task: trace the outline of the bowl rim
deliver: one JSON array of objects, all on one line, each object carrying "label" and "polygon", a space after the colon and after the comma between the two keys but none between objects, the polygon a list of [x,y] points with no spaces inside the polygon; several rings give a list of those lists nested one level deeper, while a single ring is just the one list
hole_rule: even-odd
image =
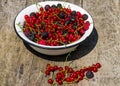
[{"label": "bowl rim", "polygon": [[[83,41],[92,33],[93,29],[94,22],[92,17],[89,12],[86,11],[86,10],[79,6],[75,4],[67,2],[61,1],[41,1],[43,2],[38,2],[38,4],[43,3],[55,2],[60,3],[65,3],[69,4],[74,5],[82,9],[91,17],[92,23],[90,24],[92,28],[91,29],[91,33],[90,31],[89,35],[87,35],[81,42],[79,38],[77,41],[76,41],[69,44],[58,46],[54,46],[42,45],[34,42],[30,40],[28,41],[23,38],[18,32],[16,29],[16,19],[21,12],[25,9],[30,7],[31,6],[36,5],[34,4],[30,5],[24,8],[20,11],[19,12],[15,17],[14,20],[13,25],[14,23],[14,29],[16,33],[22,40],[30,45],[40,48],[46,49],[50,50],[48,49],[55,49],[55,50],[69,48],[74,47],[78,45]],[[32,42],[29,42],[30,41]]]}]

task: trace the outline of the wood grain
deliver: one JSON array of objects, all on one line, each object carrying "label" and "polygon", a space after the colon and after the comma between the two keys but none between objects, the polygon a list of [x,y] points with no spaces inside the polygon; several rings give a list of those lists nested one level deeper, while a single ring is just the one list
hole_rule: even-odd
[{"label": "wood grain", "polygon": [[[89,65],[94,63],[99,62],[102,64],[102,68],[100,69],[98,73],[96,73],[94,78],[88,81],[89,80],[84,80],[78,83],[79,84],[63,85],[66,86],[120,86],[120,33],[120,0],[67,0],[67,1],[78,5],[81,6],[89,12],[92,16],[94,20],[95,26],[94,32],[93,33],[90,38],[78,47],[77,49],[72,55],[67,64],[72,63],[72,66],[89,66]],[[0,0],[0,86],[49,86],[47,83],[47,76],[46,78],[42,71],[44,70],[47,63],[55,64],[61,66],[63,66],[63,62],[65,57],[65,55],[61,56],[57,56],[55,57],[42,55],[42,54],[38,55],[31,53],[34,51],[30,51],[30,47],[28,50],[25,45],[21,40],[15,33],[13,26],[13,23],[14,19],[18,12],[27,6],[33,3],[32,2],[31,0]],[[42,1],[40,0],[35,0],[38,1]]]}]

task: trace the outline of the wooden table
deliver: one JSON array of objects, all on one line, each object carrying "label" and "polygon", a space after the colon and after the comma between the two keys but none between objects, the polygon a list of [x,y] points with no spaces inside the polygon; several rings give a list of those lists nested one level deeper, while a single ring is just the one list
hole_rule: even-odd
[{"label": "wooden table", "polygon": [[[90,80],[85,80],[85,79],[81,81],[77,84],[65,85],[63,86],[120,86],[120,0],[67,0],[67,1],[78,5],[81,6],[89,12],[92,16],[94,20],[95,26],[95,27],[92,33],[89,38],[82,43],[80,45],[75,52],[72,53],[66,64],[68,65],[71,63],[73,67],[88,66],[94,63],[99,62],[102,64],[102,68],[96,73],[94,78]],[[47,63],[55,64],[61,66],[63,66],[64,61],[66,55],[58,56],[48,56],[37,53],[31,49],[28,45],[24,44],[21,40],[15,33],[13,26],[13,23],[14,19],[18,12],[27,6],[31,4],[32,4],[31,0],[0,0],[0,86],[50,86],[47,82],[47,78],[42,71],[44,71]],[[38,1],[43,1],[41,0],[35,0]]]}]

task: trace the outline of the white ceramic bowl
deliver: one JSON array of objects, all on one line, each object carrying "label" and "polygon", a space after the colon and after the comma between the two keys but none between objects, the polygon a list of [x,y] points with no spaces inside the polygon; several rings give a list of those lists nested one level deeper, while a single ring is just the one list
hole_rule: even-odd
[{"label": "white ceramic bowl", "polygon": [[73,50],[84,40],[90,35],[93,29],[93,20],[89,13],[87,11],[80,7],[71,3],[59,1],[47,1],[43,2],[39,2],[38,4],[39,4],[44,7],[44,6],[48,4],[51,5],[55,4],[56,6],[59,2],[60,3],[67,8],[68,6],[73,10],[80,11],[82,15],[83,14],[87,14],[88,16],[87,22],[88,20],[90,23],[89,29],[88,29],[82,37],[78,40],[70,44],[59,46],[51,46],[41,45],[34,42],[28,39],[24,34],[22,30],[17,24],[19,23],[24,24],[24,15],[27,14],[29,15],[31,12],[35,12],[38,11],[38,10],[35,4],[29,6],[24,9],[19,13],[18,14],[15,19],[14,22],[14,27],[15,31],[20,38],[29,45],[35,50],[38,52],[43,53],[41,54],[52,55],[61,55],[69,52]]}]

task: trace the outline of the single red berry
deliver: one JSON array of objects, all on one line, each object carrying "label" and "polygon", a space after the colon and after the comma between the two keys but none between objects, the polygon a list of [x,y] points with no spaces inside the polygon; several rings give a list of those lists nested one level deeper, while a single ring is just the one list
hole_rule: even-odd
[{"label": "single red berry", "polygon": [[53,79],[48,79],[48,83],[50,84],[53,84]]},{"label": "single red berry", "polygon": [[61,79],[62,77],[61,73],[57,73],[56,76],[56,78]]},{"label": "single red berry", "polygon": [[85,73],[85,70],[84,69],[80,69],[81,74],[82,73]]},{"label": "single red berry", "polygon": [[65,66],[65,70],[68,71],[69,69],[69,67],[67,66]]},{"label": "single red berry", "polygon": [[54,70],[57,70],[58,68],[58,66],[56,64],[54,67]]},{"label": "single red berry", "polygon": [[30,17],[27,15],[24,16],[25,20],[26,19]]},{"label": "single red berry", "polygon": [[58,83],[60,85],[64,84],[63,83],[63,81],[59,80]]},{"label": "single red berry", "polygon": [[70,77],[70,81],[74,81],[75,79],[76,78]]},{"label": "single red berry", "polygon": [[54,67],[50,67],[50,69],[49,67],[50,71],[54,71]]},{"label": "single red berry", "polygon": [[82,80],[83,80],[83,76],[79,76],[79,79]]},{"label": "single red berry", "polygon": [[73,68],[69,68],[69,72],[72,73],[74,72]]},{"label": "single red berry", "polygon": [[101,64],[100,63],[96,63],[96,67],[99,68],[101,68]]},{"label": "single red berry", "polygon": [[57,82],[61,79],[57,78],[55,79],[56,81]]},{"label": "single red berry", "polygon": [[95,66],[93,69],[93,72],[97,72],[98,70]]},{"label": "single red berry", "polygon": [[82,28],[79,32],[81,32],[79,33],[83,35],[85,32]]},{"label": "single red berry", "polygon": [[79,75],[83,77],[85,76],[85,74],[81,72]]},{"label": "single red berry", "polygon": [[71,78],[72,78],[74,77],[69,78],[69,77],[64,80],[67,82],[71,82]]},{"label": "single red berry", "polygon": [[47,64],[46,67],[48,68],[52,65],[49,64]]},{"label": "single red berry", "polygon": [[45,73],[46,75],[50,75],[50,71],[48,70],[46,70]]},{"label": "single red berry", "polygon": [[63,70],[63,67],[59,67],[58,70],[61,71]]},{"label": "single red berry", "polygon": [[44,11],[44,8],[42,7],[40,7],[40,11]]}]

